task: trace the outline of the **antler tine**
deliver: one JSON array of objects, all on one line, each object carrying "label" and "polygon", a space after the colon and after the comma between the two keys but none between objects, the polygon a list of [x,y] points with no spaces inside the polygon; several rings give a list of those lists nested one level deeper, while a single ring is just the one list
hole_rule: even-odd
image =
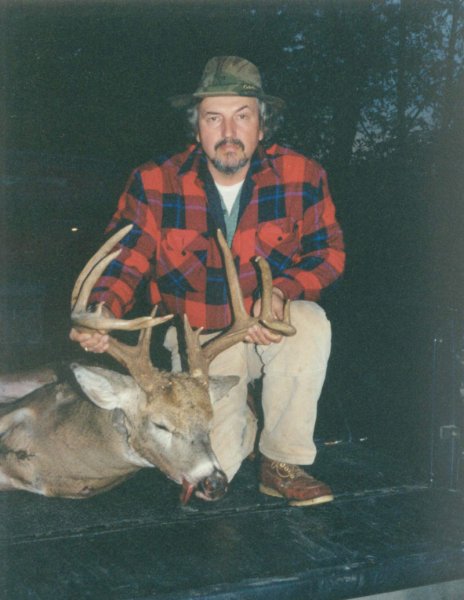
[{"label": "antler tine", "polygon": [[272,312],[272,274],[268,262],[262,257],[257,257],[256,261],[261,274],[262,295],[261,312],[256,318],[248,315],[244,307],[243,297],[231,252],[221,231],[218,231],[218,241],[222,251],[230,293],[233,318],[233,324],[231,328],[203,346],[201,350],[202,356],[201,362],[196,359],[205,369],[218,354],[237,343],[244,340],[250,327],[259,323],[272,331],[282,335],[289,336],[293,335],[297,332],[290,322],[289,302],[284,303],[284,317],[282,321],[275,318]]},{"label": "antler tine", "polygon": [[191,326],[187,315],[184,313],[184,332],[188,361],[188,365],[190,374],[198,377],[203,376],[207,377],[209,363],[202,349],[199,337],[203,329],[204,328],[199,328],[194,331]]},{"label": "antler tine", "polygon": [[155,318],[151,316],[139,317],[131,320],[117,319],[103,315],[103,303],[98,304],[94,312],[87,312],[88,299],[94,285],[107,267],[119,254],[121,250],[117,250],[109,254],[108,253],[133,227],[132,223],[118,231],[105,242],[89,260],[79,275],[72,292],[71,303],[71,320],[74,326],[91,329],[106,330],[137,330],[153,327],[171,318],[173,315]]},{"label": "antler tine", "polygon": [[[131,374],[143,389],[147,391],[157,384],[156,376],[159,375],[159,371],[152,364],[150,356],[150,345],[152,328],[145,328],[140,331],[138,341],[136,346],[130,346],[110,336],[108,352],[113,358],[126,367]],[[158,307],[154,307],[151,313],[150,317],[154,317]]]},{"label": "antler tine", "polygon": [[[90,274],[94,270],[96,266],[121,239],[134,227],[130,224],[118,231],[106,241],[88,261],[80,273],[73,288],[71,299],[71,309],[85,308],[91,289],[88,285],[84,287],[84,283]],[[92,285],[101,274],[109,263],[121,252],[117,251],[110,255],[111,259],[108,258],[105,265],[91,283]],[[76,304],[80,298],[85,299],[84,303]],[[87,297],[84,296],[87,292]]]},{"label": "antler tine", "polygon": [[128,371],[132,373],[132,367],[137,361],[140,348],[138,344],[135,346],[131,346],[124,343],[117,339],[110,336],[109,339],[109,344],[107,352],[112,357],[118,362],[128,369]]},{"label": "antler tine", "polygon": [[234,319],[234,323],[244,323],[249,320],[249,316],[245,309],[243,299],[243,295],[241,290],[239,281],[232,254],[221,230],[217,229],[217,239],[222,252],[230,298],[231,304],[231,309]]},{"label": "antler tine", "polygon": [[130,346],[110,336],[107,353],[113,357],[116,361],[125,367],[142,389],[146,392],[151,391],[155,386],[159,385],[160,377],[163,374],[152,363],[150,358],[149,349],[139,343],[135,346]]},{"label": "antler tine", "polygon": [[82,312],[86,312],[87,305],[90,294],[94,284],[102,274],[111,261],[120,254],[121,250],[117,250],[103,258],[101,258],[83,280],[75,298],[71,298],[74,303],[72,310],[72,314],[78,314]]},{"label": "antler tine", "polygon": [[[138,345],[140,345],[141,349],[145,354],[149,355],[150,345],[152,335],[153,327],[148,327],[150,328],[145,328],[141,329],[139,334]],[[154,306],[150,314],[150,318],[154,318],[156,314],[158,307]],[[159,318],[161,323],[170,319],[174,315],[168,315],[167,318],[163,317]]]},{"label": "antler tine", "polygon": [[244,308],[243,296],[231,252],[223,235],[221,230],[218,230],[217,235],[218,239],[223,255],[224,262],[231,299],[232,311],[234,319],[234,325],[244,326],[248,329],[253,324],[249,321],[255,321],[274,331],[290,337],[296,333],[295,328],[290,324],[289,303],[285,302],[285,308],[288,307],[284,312],[284,320],[280,321],[275,318],[272,311],[272,290],[273,286],[272,273],[268,262],[264,257],[258,256],[255,259],[261,274],[261,309],[258,317],[250,317]]},{"label": "antler tine", "polygon": [[260,316],[265,321],[270,321],[273,319],[272,310],[272,274],[268,262],[259,256],[254,259],[261,273],[261,285],[262,289],[261,298],[261,311]]},{"label": "antler tine", "polygon": [[270,267],[267,261],[262,257],[256,257],[256,261],[260,270],[262,287],[261,308],[260,314],[257,319],[262,325],[275,332],[287,336],[295,335],[296,331],[290,322],[290,303],[285,300],[284,309],[284,317],[282,321],[275,318],[272,311],[272,275]]}]

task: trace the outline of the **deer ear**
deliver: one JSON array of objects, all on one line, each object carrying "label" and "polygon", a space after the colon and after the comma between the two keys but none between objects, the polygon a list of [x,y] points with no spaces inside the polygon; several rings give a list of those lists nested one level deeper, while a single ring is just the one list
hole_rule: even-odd
[{"label": "deer ear", "polygon": [[78,383],[83,391],[91,401],[102,409],[111,410],[117,408],[124,409],[136,403],[143,392],[132,377],[113,371],[99,367],[84,366],[76,364],[70,365]]},{"label": "deer ear", "polygon": [[233,387],[237,385],[240,379],[239,377],[234,375],[228,376],[210,376],[208,381],[209,385],[209,391],[211,400],[213,404],[223,398]]}]

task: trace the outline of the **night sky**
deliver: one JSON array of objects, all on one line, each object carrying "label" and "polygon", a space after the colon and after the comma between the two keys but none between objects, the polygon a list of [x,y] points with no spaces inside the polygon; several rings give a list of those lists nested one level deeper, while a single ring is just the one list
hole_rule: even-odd
[{"label": "night sky", "polygon": [[172,111],[167,101],[168,96],[194,90],[207,60],[213,55],[236,54],[257,62],[263,74],[275,68],[282,51],[266,23],[278,18],[278,3],[269,2],[266,11],[261,4],[259,20],[250,2],[129,2],[47,3],[15,4],[6,15],[5,57],[7,66],[7,124],[9,132],[8,147],[53,152],[64,152],[128,162],[136,164],[154,153],[168,151],[184,141],[184,132],[178,125],[179,115]]}]

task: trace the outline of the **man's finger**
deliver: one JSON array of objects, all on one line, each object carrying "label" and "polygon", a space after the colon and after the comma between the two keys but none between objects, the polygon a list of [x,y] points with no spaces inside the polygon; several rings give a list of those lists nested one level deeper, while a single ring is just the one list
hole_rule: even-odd
[{"label": "man's finger", "polygon": [[266,328],[259,325],[254,325],[249,331],[245,341],[256,344],[261,345],[268,345],[272,343],[278,343],[282,340],[282,336],[274,333]]}]

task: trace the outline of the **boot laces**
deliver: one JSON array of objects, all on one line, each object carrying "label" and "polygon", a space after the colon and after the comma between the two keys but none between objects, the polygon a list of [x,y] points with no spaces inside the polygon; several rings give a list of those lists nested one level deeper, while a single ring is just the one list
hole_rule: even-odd
[{"label": "boot laces", "polygon": [[283,479],[294,479],[297,477],[302,475],[302,471],[298,465],[290,464],[281,462],[273,461],[271,466],[275,471],[278,476]]}]

